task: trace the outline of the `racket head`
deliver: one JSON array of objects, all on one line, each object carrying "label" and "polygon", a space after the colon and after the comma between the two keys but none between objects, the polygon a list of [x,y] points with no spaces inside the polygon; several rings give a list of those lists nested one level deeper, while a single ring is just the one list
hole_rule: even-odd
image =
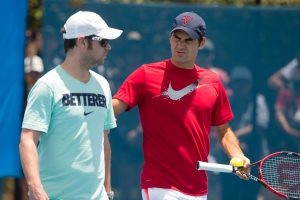
[{"label": "racket head", "polygon": [[268,156],[261,160],[259,164],[258,169],[259,176],[261,180],[269,190],[278,195],[284,198],[291,199],[300,199],[300,155],[299,153],[284,151],[276,152]]}]

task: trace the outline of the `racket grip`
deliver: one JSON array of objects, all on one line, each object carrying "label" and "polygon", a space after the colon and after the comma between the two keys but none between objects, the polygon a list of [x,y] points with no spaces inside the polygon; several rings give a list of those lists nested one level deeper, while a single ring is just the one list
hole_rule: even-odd
[{"label": "racket grip", "polygon": [[231,173],[235,171],[234,167],[230,165],[219,164],[215,163],[206,163],[208,162],[197,161],[196,166],[197,170],[203,170],[217,172]]}]

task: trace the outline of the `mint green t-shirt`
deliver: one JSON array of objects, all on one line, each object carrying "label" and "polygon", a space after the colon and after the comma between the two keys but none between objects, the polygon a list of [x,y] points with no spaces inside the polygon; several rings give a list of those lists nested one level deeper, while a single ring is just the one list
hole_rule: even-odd
[{"label": "mint green t-shirt", "polygon": [[60,65],[39,79],[30,92],[23,122],[22,128],[30,129],[42,132],[38,146],[39,162],[39,170],[42,183],[45,190],[51,199],[75,200],[96,199],[98,200],[107,199],[106,193],[104,187],[104,178],[105,174],[103,145],[104,137],[104,131],[116,127],[116,121],[113,113],[111,92],[107,79],[90,70],[90,79],[88,83],[83,83],[75,79],[65,72]]}]

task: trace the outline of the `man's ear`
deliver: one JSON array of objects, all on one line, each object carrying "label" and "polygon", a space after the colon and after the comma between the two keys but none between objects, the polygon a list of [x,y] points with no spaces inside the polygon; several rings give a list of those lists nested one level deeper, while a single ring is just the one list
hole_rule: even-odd
[{"label": "man's ear", "polygon": [[80,37],[76,39],[76,46],[80,47],[81,48],[85,46],[86,44],[87,46],[87,41],[85,37]]},{"label": "man's ear", "polygon": [[206,37],[203,37],[201,43],[199,45],[199,50],[203,49],[205,45],[206,41]]}]

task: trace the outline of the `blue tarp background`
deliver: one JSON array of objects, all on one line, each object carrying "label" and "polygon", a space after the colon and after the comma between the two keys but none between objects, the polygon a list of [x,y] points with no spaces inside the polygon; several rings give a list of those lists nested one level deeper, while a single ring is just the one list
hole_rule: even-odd
[{"label": "blue tarp background", "polygon": [[[248,7],[243,8],[229,7],[175,4],[155,4],[143,5],[98,3],[91,1],[75,1],[75,5],[70,0],[44,0],[43,47],[42,56],[46,72],[53,68],[64,59],[63,41],[60,29],[69,16],[79,10],[87,10],[99,13],[110,26],[125,30],[121,37],[111,42],[112,49],[103,68],[99,70],[110,82],[112,93],[116,92],[120,85],[129,74],[141,64],[169,58],[170,54],[168,37],[174,17],[183,11],[194,11],[200,14],[205,20],[207,24],[207,37],[213,45],[211,64],[229,71],[236,65],[245,65],[253,73],[253,97],[258,93],[265,94],[270,111],[270,126],[266,132],[268,139],[270,151],[290,150],[276,145],[276,139],[281,140],[280,130],[274,116],[274,104],[276,92],[268,87],[267,80],[272,74],[290,61],[300,49],[300,8],[292,8]],[[3,9],[0,14],[0,45],[1,49],[0,54],[1,65],[0,76],[0,178],[4,176],[20,176],[20,165],[18,148],[23,110],[23,90],[25,33],[27,9],[27,0],[3,0],[1,5]],[[139,122],[136,108],[135,109],[129,113],[121,115],[118,119],[118,128],[113,130],[110,136],[112,147],[112,183],[118,200],[140,200],[139,175],[143,161],[141,147],[142,134],[138,126]],[[218,194],[223,185],[220,185],[220,175],[210,175],[210,195]],[[207,48],[199,53],[197,62],[200,66],[207,67],[205,61]],[[266,193],[265,199],[276,199],[270,193]],[[221,199],[220,195],[210,197],[215,200]],[[256,137],[249,141],[256,143]],[[254,185],[248,184],[249,190]],[[242,197],[246,200],[247,196]]]},{"label": "blue tarp background", "polygon": [[[282,150],[289,150],[288,146],[283,147],[277,145],[278,140],[281,140],[284,134],[280,135],[281,131],[274,116],[274,102],[276,98],[276,91],[269,88],[267,81],[272,74],[290,61],[300,49],[300,8],[243,7],[209,6],[178,4],[122,4],[100,3],[87,0],[77,4],[72,4],[68,1],[46,0],[43,27],[43,58],[46,71],[50,70],[64,59],[63,41],[60,29],[68,17],[79,10],[94,11],[102,16],[109,26],[124,30],[121,37],[110,42],[112,47],[104,67],[97,71],[103,74],[109,81],[113,93],[115,93],[121,84],[130,73],[143,63],[153,62],[170,57],[169,42],[169,35],[174,17],[185,11],[195,11],[205,19],[207,26],[207,36],[214,48],[201,50],[198,56],[197,64],[203,67],[208,67],[208,64],[222,68],[228,72],[236,65],[245,65],[253,74],[253,90],[249,98],[254,98],[257,93],[265,95],[270,112],[270,122],[264,134],[268,139],[268,147],[270,152]],[[122,200],[140,200],[139,176],[143,162],[141,146],[142,133],[138,125],[139,123],[137,110],[135,109],[118,117],[118,127],[112,130],[110,137],[112,148],[112,183],[117,199]],[[231,195],[230,187],[237,191],[245,192],[241,198],[230,197],[234,199],[253,200],[252,196],[244,194],[260,192],[266,199],[277,199],[272,193],[262,190],[261,192],[255,189],[255,184],[250,182],[243,183],[228,174],[228,181],[225,185],[221,185],[222,175],[209,174],[209,199],[220,200],[226,191]],[[212,150],[220,162],[228,162],[228,158],[212,145]],[[253,135],[249,140],[254,146],[259,139]],[[254,160],[260,159],[254,154],[248,154],[250,158]],[[212,56],[207,64],[208,53]],[[255,118],[253,113],[253,122]],[[253,123],[253,127],[257,126]]]},{"label": "blue tarp background", "polygon": [[0,67],[0,178],[4,176],[20,176],[21,172],[19,157],[18,144],[19,144],[21,127],[21,120],[23,109],[23,98],[24,82],[23,78],[24,74],[24,56],[25,34],[27,11],[27,0],[2,0],[1,5],[2,9],[0,13],[0,24],[1,28],[0,35],[0,58],[1,62]]}]

